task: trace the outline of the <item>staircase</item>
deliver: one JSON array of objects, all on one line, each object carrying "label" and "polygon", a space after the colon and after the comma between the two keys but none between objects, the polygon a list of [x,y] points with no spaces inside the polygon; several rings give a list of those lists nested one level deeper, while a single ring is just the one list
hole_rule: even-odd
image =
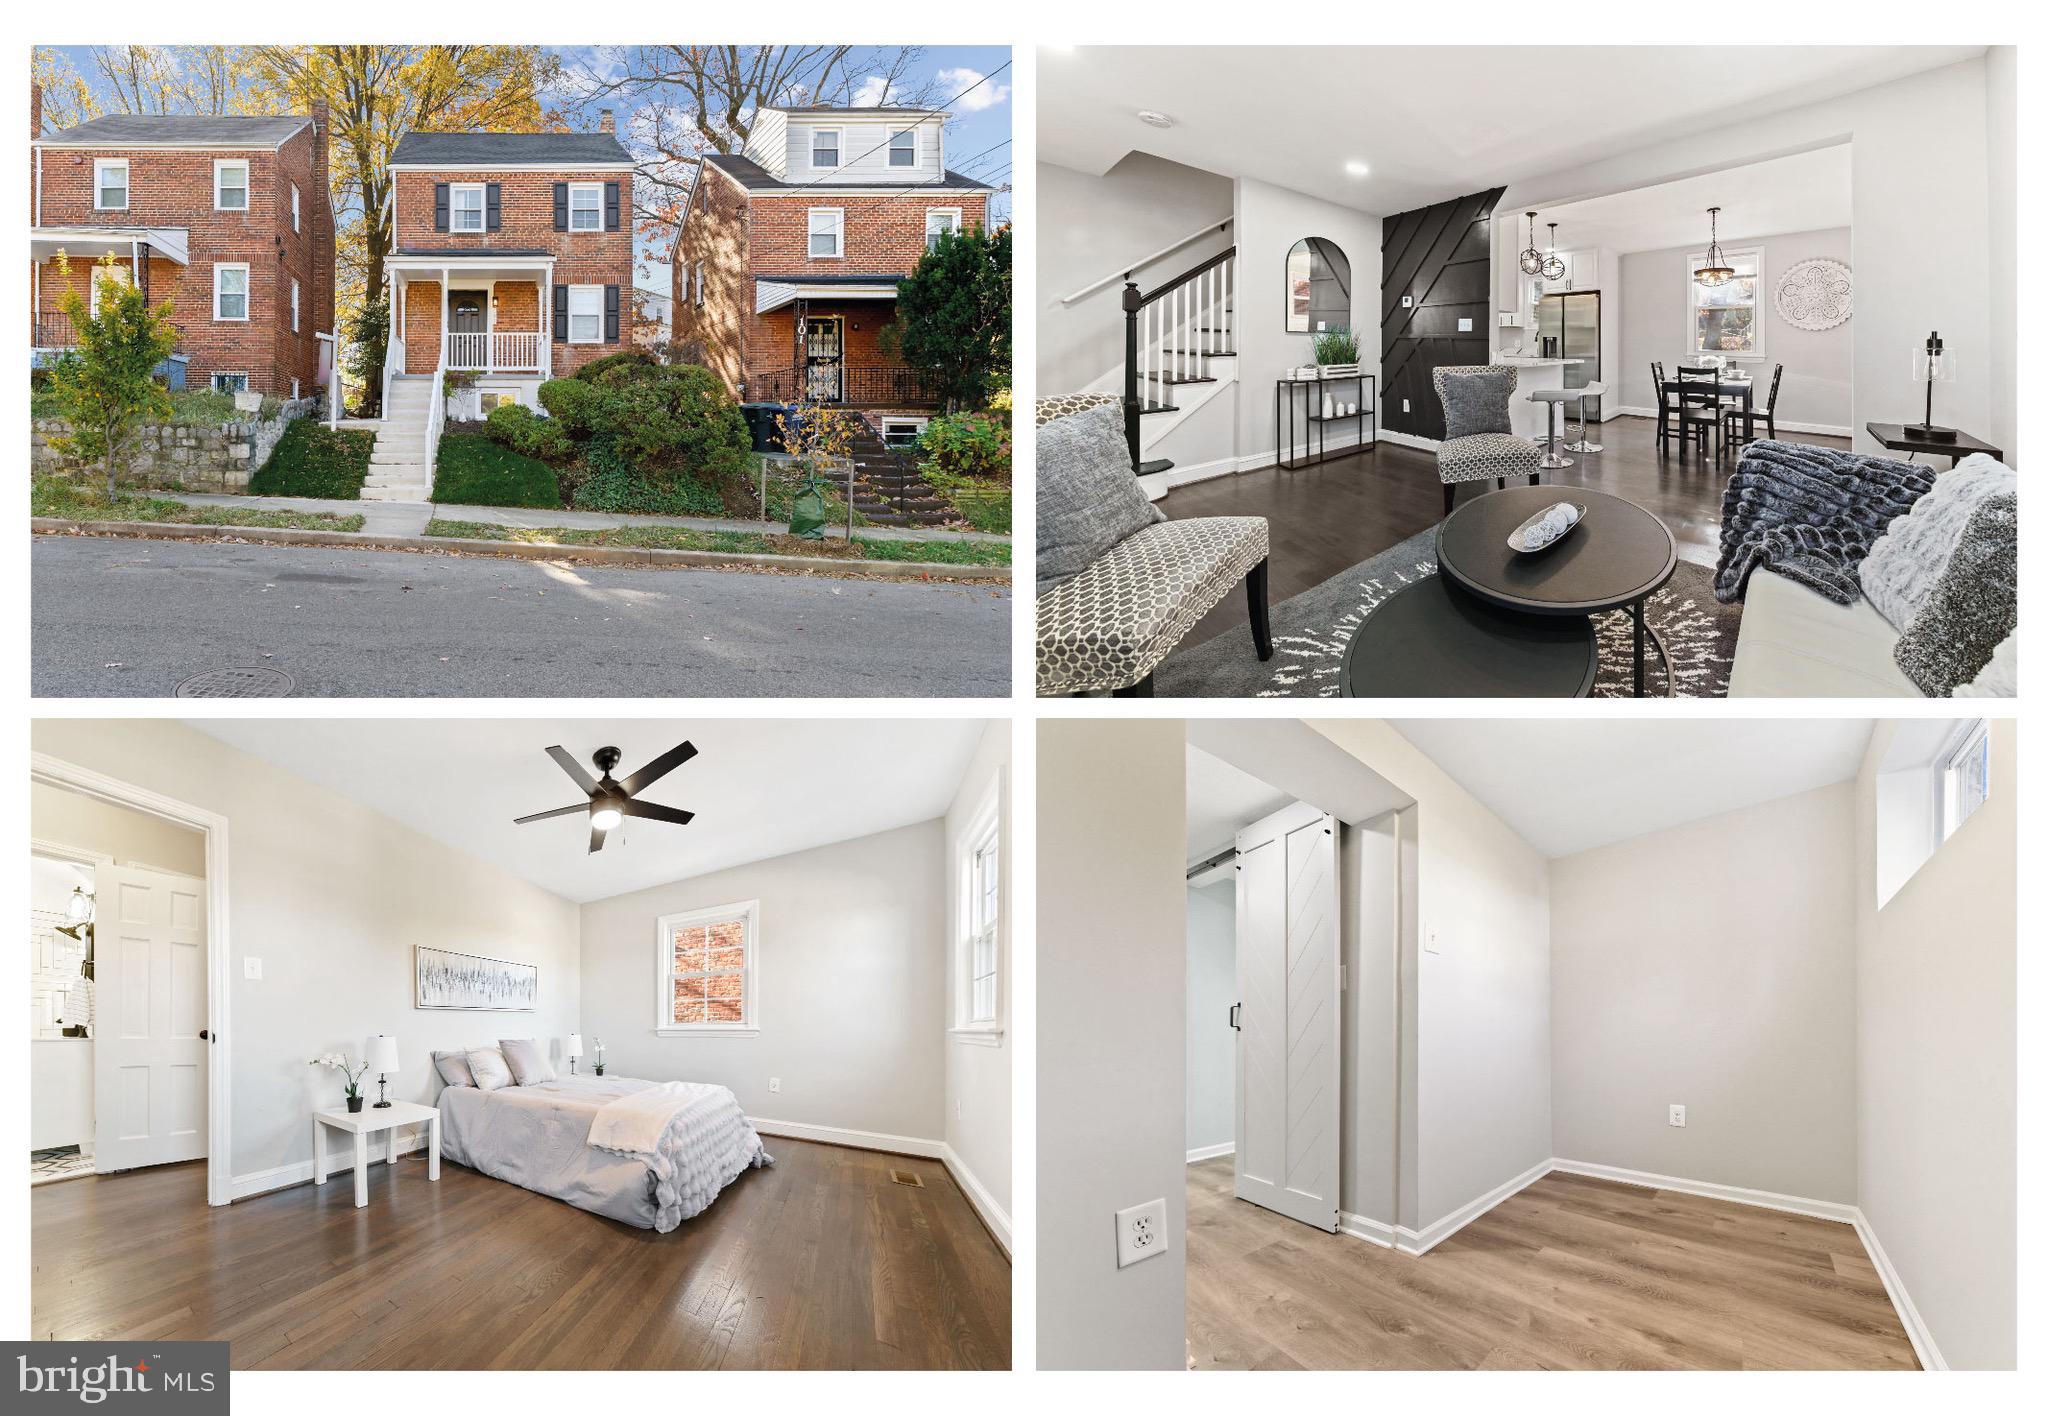
[{"label": "staircase", "polygon": [[425,443],[435,380],[433,375],[393,375],[389,381],[388,402],[379,425],[368,474],[361,493],[362,500],[420,502],[431,501],[431,480],[426,460]]},{"label": "staircase", "polygon": [[919,476],[915,458],[890,449],[878,431],[865,417],[858,418],[849,449],[854,471],[851,493],[854,506],[870,523],[887,526],[930,527],[948,523],[954,509]]},{"label": "staircase", "polygon": [[1236,381],[1237,355],[1235,344],[1236,251],[1234,246],[1147,292],[1127,280],[1123,298],[1126,328],[1124,386],[1127,432],[1132,458],[1153,499],[1164,495],[1172,461],[1150,457],[1174,429]]}]

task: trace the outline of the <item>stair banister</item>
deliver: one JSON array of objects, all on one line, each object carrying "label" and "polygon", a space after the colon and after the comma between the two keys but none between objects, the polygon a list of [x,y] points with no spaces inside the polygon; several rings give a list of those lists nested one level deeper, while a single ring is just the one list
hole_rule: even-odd
[{"label": "stair banister", "polygon": [[1230,229],[1234,218],[1226,218],[1219,223],[1207,225],[1115,270],[1109,274],[1063,297],[1060,303],[1070,304],[1112,284],[1121,278],[1128,284],[1138,271],[1206,236]]},{"label": "stair banister", "polygon": [[1208,378],[1206,357],[1230,353],[1235,344],[1214,336],[1227,332],[1235,316],[1230,297],[1236,250],[1233,246],[1146,293],[1127,277],[1121,297],[1125,323],[1124,392],[1126,435],[1134,469],[1142,465],[1140,423],[1146,402],[1156,394],[1156,403],[1165,404],[1166,394],[1182,381]]},{"label": "stair banister", "polygon": [[1145,304],[1136,284],[1127,280],[1122,297],[1125,320],[1125,387],[1124,402],[1126,438],[1132,466],[1135,471],[1140,462],[1139,441],[1140,406],[1138,401],[1139,351],[1138,319]]}]

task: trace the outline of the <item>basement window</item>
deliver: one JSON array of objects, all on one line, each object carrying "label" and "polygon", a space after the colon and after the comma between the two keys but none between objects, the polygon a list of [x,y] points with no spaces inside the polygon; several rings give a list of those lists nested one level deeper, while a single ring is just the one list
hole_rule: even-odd
[{"label": "basement window", "polygon": [[1987,721],[1974,719],[1952,735],[1943,758],[1940,779],[1941,838],[1945,842],[1989,798],[1990,744]]},{"label": "basement window", "polygon": [[657,923],[656,953],[657,997],[656,1033],[667,1036],[724,1035],[752,1036],[759,1032],[756,958],[759,906],[756,900],[661,916]]},{"label": "basement window", "polygon": [[247,391],[249,375],[245,372],[215,372],[211,377],[211,386],[215,391],[233,393]]},{"label": "basement window", "polygon": [[1913,719],[1896,722],[1876,773],[1874,785],[1876,902],[1881,909],[1932,861],[1974,813],[1989,800],[1991,789],[1992,745],[1987,719]]}]

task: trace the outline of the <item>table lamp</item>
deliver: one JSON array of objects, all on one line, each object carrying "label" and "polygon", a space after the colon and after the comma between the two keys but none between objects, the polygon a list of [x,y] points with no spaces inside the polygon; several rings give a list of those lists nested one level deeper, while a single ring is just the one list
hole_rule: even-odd
[{"label": "table lamp", "polygon": [[400,1070],[398,1046],[395,1036],[380,1034],[369,1038],[366,1043],[365,1052],[369,1068],[379,1074],[379,1099],[372,1108],[389,1108],[391,1104],[386,1095],[386,1078]]},{"label": "table lamp", "polygon": [[1946,349],[1938,331],[1930,333],[1924,345],[1914,351],[1914,376],[1916,380],[1924,379],[1927,386],[1924,421],[1917,425],[1907,425],[1906,431],[1915,436],[1936,442],[1954,442],[1958,436],[1957,429],[1933,424],[1931,412],[1933,386],[1938,382],[1952,381],[1955,377],[1954,358]]},{"label": "table lamp", "polygon": [[569,1059],[572,1076],[576,1070],[576,1060],[583,1055],[583,1045],[581,1036],[577,1034],[569,1034],[565,1046],[565,1056]]}]

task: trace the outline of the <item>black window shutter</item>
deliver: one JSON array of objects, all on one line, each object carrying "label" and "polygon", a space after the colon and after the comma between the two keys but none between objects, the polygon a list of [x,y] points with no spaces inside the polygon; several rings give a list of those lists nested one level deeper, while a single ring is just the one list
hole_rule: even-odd
[{"label": "black window shutter", "polygon": [[491,182],[486,184],[486,230],[494,232],[501,230],[501,183]]},{"label": "black window shutter", "polygon": [[554,229],[558,231],[567,231],[569,227],[569,209],[568,182],[558,182],[553,185]]},{"label": "black window shutter", "polygon": [[606,184],[605,195],[604,221],[605,231],[615,231],[620,229],[620,185],[617,181]]},{"label": "black window shutter", "polygon": [[605,288],[605,343],[618,343],[620,331],[620,286],[608,284]]},{"label": "black window shutter", "polygon": [[436,232],[447,232],[450,228],[450,184],[445,182],[435,184],[435,198],[434,217]]},{"label": "black window shutter", "polygon": [[566,343],[569,337],[569,287],[558,284],[553,287],[553,342]]}]

